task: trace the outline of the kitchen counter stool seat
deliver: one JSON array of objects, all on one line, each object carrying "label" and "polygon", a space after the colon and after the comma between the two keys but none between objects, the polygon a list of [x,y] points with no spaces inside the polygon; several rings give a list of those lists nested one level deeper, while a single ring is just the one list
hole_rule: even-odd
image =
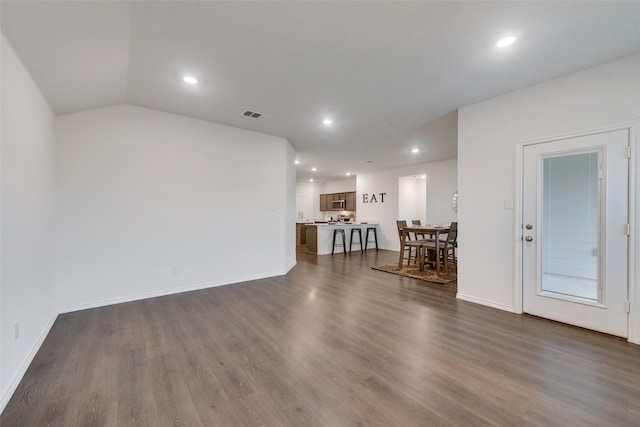
[{"label": "kitchen counter stool seat", "polygon": [[332,254],[333,255],[335,250],[336,240],[337,235],[340,234],[342,238],[342,245],[344,254],[346,255],[346,243],[345,230],[343,229],[334,229],[333,235],[333,239]]}]

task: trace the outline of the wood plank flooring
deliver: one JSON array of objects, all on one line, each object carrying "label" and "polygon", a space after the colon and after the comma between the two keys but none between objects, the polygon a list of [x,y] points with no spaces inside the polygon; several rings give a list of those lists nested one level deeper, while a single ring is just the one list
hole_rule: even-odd
[{"label": "wood plank flooring", "polygon": [[371,252],[319,257],[299,252],[297,266],[285,276],[60,315],[1,417],[1,426],[349,426],[356,425],[435,426],[640,426],[640,347],[616,338],[528,316],[515,315],[455,299],[454,294],[424,282],[372,270],[371,266],[394,262],[398,252]]}]

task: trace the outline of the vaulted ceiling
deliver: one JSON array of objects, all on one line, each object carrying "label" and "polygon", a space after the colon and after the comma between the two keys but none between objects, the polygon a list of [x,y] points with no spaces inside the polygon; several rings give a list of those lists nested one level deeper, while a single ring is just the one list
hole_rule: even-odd
[{"label": "vaulted ceiling", "polygon": [[[640,51],[640,2],[301,2],[81,1],[1,1],[2,29],[57,114],[121,103],[127,103],[285,137],[298,152],[298,179],[336,180],[344,178],[345,172],[360,173],[457,157],[457,108]],[[507,48],[496,48],[496,40],[505,35],[514,35],[517,41]],[[257,120],[241,115],[246,109],[266,114]],[[182,79],[186,73],[197,77],[198,85],[188,85]],[[321,123],[326,117],[334,121],[329,127]]]}]

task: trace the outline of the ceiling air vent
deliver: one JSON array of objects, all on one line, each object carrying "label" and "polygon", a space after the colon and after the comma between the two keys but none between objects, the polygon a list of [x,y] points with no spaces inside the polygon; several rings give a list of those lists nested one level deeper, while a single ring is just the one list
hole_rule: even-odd
[{"label": "ceiling air vent", "polygon": [[244,116],[256,119],[258,119],[264,116],[264,114],[248,110],[247,110],[242,113],[243,117]]}]

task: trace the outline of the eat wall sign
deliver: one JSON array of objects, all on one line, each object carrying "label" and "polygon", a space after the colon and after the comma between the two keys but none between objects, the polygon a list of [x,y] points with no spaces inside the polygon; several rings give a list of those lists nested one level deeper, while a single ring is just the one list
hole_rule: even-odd
[{"label": "eat wall sign", "polygon": [[363,203],[376,203],[381,202],[379,203],[384,203],[384,198],[386,195],[386,193],[372,193],[370,196],[367,192],[362,195],[363,197]]}]

